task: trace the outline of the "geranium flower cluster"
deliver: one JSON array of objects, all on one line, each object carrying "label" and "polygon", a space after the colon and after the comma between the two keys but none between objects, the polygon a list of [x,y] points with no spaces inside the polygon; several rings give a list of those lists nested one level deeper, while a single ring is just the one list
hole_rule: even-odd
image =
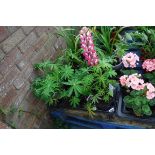
[{"label": "geranium flower cluster", "polygon": [[144,61],[142,65],[143,69],[147,69],[145,70],[150,72],[155,70],[155,59],[148,59]]},{"label": "geranium flower cluster", "polygon": [[137,61],[139,61],[139,57],[134,53],[130,52],[128,53],[124,56],[123,56],[122,60],[124,67],[127,67],[125,68],[129,67],[133,68],[137,66],[136,65]]},{"label": "geranium flower cluster", "polygon": [[124,75],[120,77],[120,82],[122,86],[127,86],[125,87],[131,88],[135,90],[144,90],[142,89],[147,88],[146,95],[147,99],[149,99],[149,100],[154,98],[155,96],[155,87],[150,83],[144,83],[144,80],[139,78],[142,76],[139,74],[133,74],[131,75]]},{"label": "geranium flower cluster", "polygon": [[146,95],[147,99],[153,99],[155,96],[155,87],[150,83],[145,83],[145,85],[147,88],[147,90]]},{"label": "geranium flower cluster", "polygon": [[81,48],[84,50],[83,55],[89,66],[94,66],[98,64],[99,60],[95,49],[94,46],[92,35],[90,31],[87,27],[83,27],[80,32]]},{"label": "geranium flower cluster", "polygon": [[120,77],[120,82],[122,86],[128,86],[126,87],[131,88],[135,90],[140,90],[144,89],[144,85],[142,84],[144,84],[144,80],[139,78],[141,75],[136,73],[137,74],[128,75],[124,75]]}]

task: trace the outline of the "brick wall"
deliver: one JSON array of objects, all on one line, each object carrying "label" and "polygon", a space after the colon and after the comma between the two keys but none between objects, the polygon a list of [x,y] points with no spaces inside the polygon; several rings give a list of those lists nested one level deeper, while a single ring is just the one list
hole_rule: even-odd
[{"label": "brick wall", "polygon": [[[32,94],[30,89],[31,81],[35,78],[36,74],[33,68],[33,64],[41,61],[42,60],[54,58],[65,46],[63,40],[55,34],[56,30],[56,27],[36,27],[32,26],[26,27],[8,26],[0,27],[0,115],[1,115],[0,119],[4,122],[10,126],[14,128],[48,128],[51,123],[48,118],[48,112],[44,103],[35,98]],[[43,126],[42,125],[46,120],[47,124]]]}]

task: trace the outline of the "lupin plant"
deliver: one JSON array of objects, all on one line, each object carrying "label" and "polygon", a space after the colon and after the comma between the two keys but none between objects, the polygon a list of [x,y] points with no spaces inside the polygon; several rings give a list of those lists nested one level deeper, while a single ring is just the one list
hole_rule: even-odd
[{"label": "lupin plant", "polygon": [[[112,102],[113,92],[113,86],[116,82],[113,78],[118,74],[112,69],[112,59],[102,56],[101,58],[101,54],[96,52],[93,40],[93,35],[90,29],[86,27],[82,27],[80,34],[74,34],[73,28],[71,31],[71,34],[69,29],[63,29],[59,32],[60,36],[66,40],[67,46],[64,50],[64,54],[60,57],[54,62],[48,61],[43,62],[35,65],[35,68],[43,71],[45,75],[34,80],[32,87],[35,95],[45,101],[49,105],[55,106],[53,105],[62,106],[58,103],[63,103],[67,102],[71,107],[76,108],[81,106],[87,110],[90,115],[94,115],[94,110],[98,103],[102,102],[104,106],[110,102]],[[87,64],[83,62],[86,60]],[[81,49],[82,51],[83,54],[81,54]]]}]

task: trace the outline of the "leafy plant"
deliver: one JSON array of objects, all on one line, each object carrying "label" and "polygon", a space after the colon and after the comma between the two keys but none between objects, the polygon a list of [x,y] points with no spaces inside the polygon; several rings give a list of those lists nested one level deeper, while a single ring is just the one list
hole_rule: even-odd
[{"label": "leafy plant", "polygon": [[142,90],[138,91],[134,90],[130,92],[130,94],[124,97],[125,106],[132,109],[134,113],[138,116],[142,116],[146,115],[147,116],[151,116],[152,114],[151,106],[154,106],[155,104],[155,100],[148,100],[144,94],[145,94],[145,90]]},{"label": "leafy plant", "polygon": [[[61,29],[59,33],[65,40],[67,44],[67,48],[65,50],[64,54],[60,57],[54,62],[49,61],[45,61],[37,64],[35,64],[35,69],[43,71],[43,76],[39,77],[34,80],[32,85],[32,89],[35,95],[39,98],[45,101],[46,104],[51,105],[59,104],[65,101],[68,101],[71,107],[75,108],[79,106],[81,107],[85,107],[90,115],[94,115],[93,107],[99,102],[104,102],[105,104],[109,102],[112,96],[113,98],[113,93],[111,89],[109,89],[109,85],[115,85],[116,81],[112,78],[115,78],[117,74],[113,69],[112,65],[115,61],[114,57],[107,55],[100,49],[97,50],[100,56],[99,65],[88,67],[81,55],[82,52],[79,46],[79,35],[77,35],[73,29]],[[102,28],[102,32],[109,30]],[[90,97],[89,101],[86,99]],[[108,32],[107,33],[107,38],[109,34]]]},{"label": "leafy plant", "polygon": [[143,76],[150,82],[155,85],[155,72],[150,72],[152,73],[145,73]]},{"label": "leafy plant", "polygon": [[87,111],[90,117],[93,118],[95,115],[95,111],[96,109],[92,103],[87,103],[85,106],[85,108]]}]

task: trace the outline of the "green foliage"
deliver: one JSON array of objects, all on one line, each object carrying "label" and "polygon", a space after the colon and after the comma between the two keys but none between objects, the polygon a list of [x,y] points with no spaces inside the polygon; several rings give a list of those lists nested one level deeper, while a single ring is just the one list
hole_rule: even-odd
[{"label": "green foliage", "polygon": [[124,97],[124,100],[126,107],[133,109],[134,113],[138,116],[142,116],[146,115],[147,116],[151,116],[152,114],[152,112],[150,106],[151,106],[155,105],[155,100],[149,100],[147,99],[145,94],[145,90],[141,90],[139,91],[134,90],[130,92],[130,94]]},{"label": "green foliage", "polygon": [[61,71],[62,73],[62,77],[61,78],[66,80],[67,79],[68,79],[73,76],[74,72],[74,71],[71,66],[67,65],[63,66],[65,67],[62,67]]},{"label": "green foliage", "polygon": [[67,90],[68,92],[68,97],[73,96],[71,95],[75,95],[77,97],[81,94],[83,93],[84,87],[82,84],[82,83],[83,82],[78,79],[74,79],[76,78],[69,80],[68,82],[64,82],[63,84],[69,86],[69,89]]},{"label": "green foliage", "polygon": [[48,104],[54,104],[59,103],[60,98],[61,99],[67,99],[70,103],[71,106],[75,108],[76,107],[80,104],[82,103],[81,99],[92,94],[92,98],[91,102],[94,103],[101,102],[99,101],[103,100],[107,103],[112,95],[110,90],[109,89],[109,84],[113,84],[112,85],[116,83],[116,81],[111,79],[117,75],[115,71],[113,70],[112,69],[112,65],[108,62],[112,62],[109,58],[107,61],[105,57],[105,59],[100,61],[102,62],[98,65],[93,67],[83,67],[79,69],[72,69],[72,66],[70,65],[65,64],[64,67],[60,64],[55,63],[54,66],[57,66],[57,69],[52,68],[50,71],[49,70],[53,64],[48,62],[44,62],[40,64],[37,64],[38,68],[36,69],[40,69],[40,68],[44,71],[48,71],[48,72],[45,72],[44,76],[36,78],[33,83],[32,88],[35,95],[39,98],[43,100]]},{"label": "green foliage", "polygon": [[[117,82],[113,78],[117,77],[117,73],[112,69],[112,65],[115,61],[114,57],[105,53],[98,47],[97,52],[100,56],[99,64],[95,66],[91,67],[87,66],[87,65],[81,55],[82,51],[79,45],[79,37],[73,29],[60,29],[59,33],[58,35],[62,36],[65,40],[67,44],[67,48],[65,49],[64,54],[60,57],[54,62],[49,61],[45,61],[37,64],[35,64],[35,68],[39,70],[43,71],[43,76],[39,77],[34,80],[32,85],[32,89],[35,95],[39,98],[45,101],[48,105],[59,104],[64,100],[69,102],[71,107],[75,108],[81,105],[85,107],[90,115],[94,115],[94,106],[99,102],[103,102],[108,103],[110,99],[113,95],[113,90],[109,89],[109,85],[113,85]],[[101,29],[102,33],[106,33],[107,40],[103,38],[105,46],[105,48],[112,48],[108,45],[109,43],[109,36],[112,30],[107,27],[106,28],[102,27]],[[91,96],[88,104],[87,98]]]},{"label": "green foliage", "polygon": [[148,58],[154,58],[155,56],[155,31],[154,27],[148,27],[144,26],[142,27],[138,27],[138,29],[140,33],[144,33],[147,37],[147,42],[145,42],[144,46],[141,48],[145,51],[141,54],[143,54],[143,57],[147,59]]},{"label": "green foliage", "polygon": [[33,86],[33,91],[35,95],[45,101],[46,101],[46,103],[52,104],[54,102],[54,98],[52,97],[54,97],[57,90],[59,90],[60,87],[58,81],[56,79],[54,74],[49,74],[44,77],[42,78],[37,78],[33,83],[32,88]]},{"label": "green foliage", "polygon": [[95,114],[95,109],[94,104],[93,104],[89,102],[87,104],[86,102],[85,109],[86,109],[88,113],[91,118],[94,118]]},{"label": "green foliage", "polygon": [[[122,29],[122,27],[116,27],[118,28],[114,27],[106,26],[100,26],[102,27],[98,27],[93,29],[92,30],[94,37],[94,38],[96,49],[99,53],[99,55],[101,50],[104,54],[112,56],[115,56],[114,53],[118,37],[119,33]],[[103,58],[102,56],[101,58]]]},{"label": "green foliage", "polygon": [[145,73],[143,76],[150,82],[155,85],[155,72],[150,72],[152,73]]},{"label": "green foliage", "polygon": [[57,34],[62,37],[63,37],[63,38],[65,41],[67,45],[67,47],[70,47],[71,49],[75,49],[76,45],[75,47],[76,44],[75,43],[76,34],[75,33],[75,29],[71,28],[65,28],[65,29],[61,27],[58,27],[57,30]]},{"label": "green foliage", "polygon": [[73,106],[75,108],[79,105],[80,101],[81,100],[77,97],[75,96],[71,98],[70,102],[71,106]]},{"label": "green foliage", "polygon": [[100,31],[101,32],[95,31],[94,35],[95,37],[96,43],[98,46],[99,47],[102,49],[103,49],[110,54],[112,53],[111,41],[110,43],[111,39],[112,28],[108,26],[101,26]]},{"label": "green foliage", "polygon": [[129,75],[133,74],[138,73],[138,71],[133,69],[129,69],[131,70],[121,70],[121,72],[125,75]]}]

